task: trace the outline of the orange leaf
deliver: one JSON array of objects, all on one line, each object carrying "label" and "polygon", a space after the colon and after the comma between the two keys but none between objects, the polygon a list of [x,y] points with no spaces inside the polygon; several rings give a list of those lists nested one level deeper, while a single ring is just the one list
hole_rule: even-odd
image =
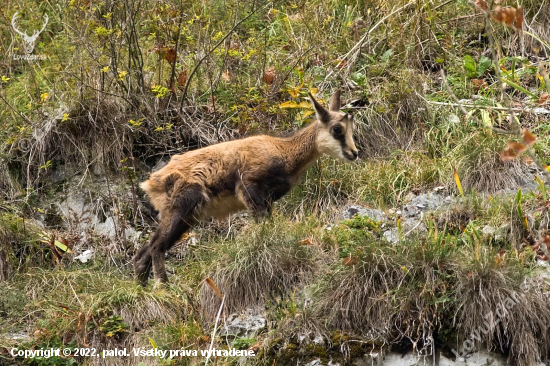
[{"label": "orange leaf", "polygon": [[516,21],[515,19],[516,24],[516,28],[521,30],[522,28],[522,24],[524,19],[523,16],[523,10],[521,6],[520,5],[517,9],[516,16]]},{"label": "orange leaf", "polygon": [[273,82],[276,76],[274,68],[274,66],[271,66],[265,73],[263,78],[264,82],[268,85],[271,85]]},{"label": "orange leaf", "polygon": [[489,9],[488,4],[483,0],[476,0],[476,5],[483,10],[486,11]]},{"label": "orange leaf", "polygon": [[178,79],[178,86],[180,89],[184,89],[183,88],[186,84],[188,76],[188,73],[186,69],[185,69],[179,74]]},{"label": "orange leaf", "polygon": [[357,257],[351,256],[343,259],[342,264],[344,266],[353,266],[359,263],[359,258]]},{"label": "orange leaf", "polygon": [[538,101],[536,102],[539,104],[545,104],[548,100],[550,98],[550,94],[544,93],[540,96],[540,97]]},{"label": "orange leaf", "polygon": [[495,14],[493,17],[494,20],[500,23],[505,23],[509,26],[511,27],[516,18],[516,9],[512,7],[500,8],[502,7],[498,6],[495,9]]},{"label": "orange leaf", "polygon": [[527,146],[521,143],[510,141],[507,145],[510,149],[514,150],[517,154],[520,154],[526,151],[527,150]]},{"label": "orange leaf", "polygon": [[508,147],[507,147],[500,153],[500,157],[502,161],[509,161],[514,160],[517,156],[516,152],[510,148]]},{"label": "orange leaf", "polygon": [[223,299],[223,297],[220,291],[216,285],[213,281],[213,280],[208,277],[207,276],[206,280],[205,280],[208,285],[215,293],[220,299]]},{"label": "orange leaf", "polygon": [[516,17],[516,9],[512,7],[508,7],[503,9],[504,16],[504,20],[506,24],[510,27],[511,27]]},{"label": "orange leaf", "polygon": [[335,61],[336,67],[341,68],[345,67],[347,63],[347,62],[344,58],[343,60],[339,59],[336,59]]},{"label": "orange leaf", "polygon": [[529,146],[531,146],[535,143],[536,139],[537,139],[535,135],[531,133],[528,129],[523,129],[522,134],[523,138],[523,142]]},{"label": "orange leaf", "polygon": [[309,245],[314,245],[314,244],[310,238],[309,237],[305,239],[304,239],[299,242],[300,244]]}]

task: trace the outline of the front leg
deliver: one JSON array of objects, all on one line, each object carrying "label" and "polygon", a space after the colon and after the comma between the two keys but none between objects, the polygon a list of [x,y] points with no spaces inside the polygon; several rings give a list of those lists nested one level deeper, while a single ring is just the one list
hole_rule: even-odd
[{"label": "front leg", "polygon": [[266,189],[261,189],[258,185],[254,184],[242,184],[238,189],[237,194],[240,199],[244,203],[247,208],[253,215],[257,223],[261,219],[267,216],[271,213],[272,203],[269,197]]}]

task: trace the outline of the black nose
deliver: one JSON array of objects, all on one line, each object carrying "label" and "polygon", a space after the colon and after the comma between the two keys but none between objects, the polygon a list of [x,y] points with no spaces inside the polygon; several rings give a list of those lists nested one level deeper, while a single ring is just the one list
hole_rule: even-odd
[{"label": "black nose", "polygon": [[358,151],[352,151],[352,152],[354,159],[357,159],[358,157]]}]

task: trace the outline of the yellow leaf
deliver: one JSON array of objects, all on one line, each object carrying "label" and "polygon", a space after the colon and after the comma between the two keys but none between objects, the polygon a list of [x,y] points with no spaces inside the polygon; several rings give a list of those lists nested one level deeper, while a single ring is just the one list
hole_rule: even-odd
[{"label": "yellow leaf", "polygon": [[458,189],[462,197],[464,197],[464,195],[462,187],[459,176],[458,175],[456,168],[453,165],[454,174],[454,178]]},{"label": "yellow leaf", "polygon": [[106,66],[102,68],[101,71],[102,72],[108,72],[109,70],[109,66]]},{"label": "yellow leaf", "polygon": [[68,113],[64,113],[62,120],[62,122],[67,121],[69,119],[69,115]]},{"label": "yellow leaf", "polygon": [[318,88],[312,87],[311,89],[310,87],[310,92],[314,97],[316,96],[318,92]]},{"label": "yellow leaf", "polygon": [[42,103],[48,99],[49,95],[49,93],[45,92],[46,93],[42,93],[40,96],[40,102]]},{"label": "yellow leaf", "polygon": [[296,102],[292,101],[288,101],[279,105],[279,108],[297,108],[298,106],[298,104]]},{"label": "yellow leaf", "polygon": [[306,101],[302,101],[298,106],[298,107],[306,109],[312,109],[312,107],[310,103]]},{"label": "yellow leaf", "polygon": [[481,110],[481,114],[483,126],[489,129],[492,129],[493,126],[492,121],[490,117],[489,111],[485,110]]},{"label": "yellow leaf", "polygon": [[305,119],[311,115],[313,115],[315,112],[312,110],[306,110],[308,111],[304,111],[303,116],[302,118]]},{"label": "yellow leaf", "polygon": [[297,98],[298,97],[299,89],[291,89],[287,91],[289,92],[289,93],[293,98]]}]

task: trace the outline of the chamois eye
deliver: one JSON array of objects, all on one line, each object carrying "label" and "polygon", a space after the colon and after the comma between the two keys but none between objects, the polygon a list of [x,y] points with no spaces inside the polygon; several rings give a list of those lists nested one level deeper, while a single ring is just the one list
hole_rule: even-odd
[{"label": "chamois eye", "polygon": [[342,128],[338,126],[337,126],[333,128],[333,133],[336,135],[341,135],[342,133]]}]

